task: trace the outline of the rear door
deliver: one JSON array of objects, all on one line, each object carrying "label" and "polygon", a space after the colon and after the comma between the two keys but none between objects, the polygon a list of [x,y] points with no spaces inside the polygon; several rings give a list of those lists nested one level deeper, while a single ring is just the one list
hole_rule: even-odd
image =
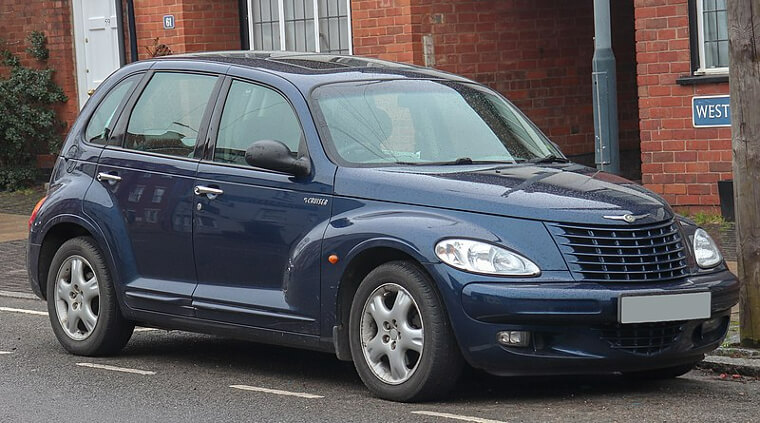
[{"label": "rear door", "polygon": [[221,84],[219,73],[174,69],[154,69],[139,96],[133,96],[114,133],[114,143],[106,148],[100,157],[97,173],[99,184],[107,193],[102,200],[112,204],[110,213],[102,218],[110,220],[101,226],[112,233],[108,237],[115,240],[115,255],[120,261],[126,302],[131,308],[192,316],[191,296],[197,282],[193,261],[192,230],[193,184],[200,156],[196,149],[199,139],[204,139],[213,104]]},{"label": "rear door", "polygon": [[[207,154],[199,166],[195,186],[200,194],[196,196],[194,240],[196,265],[199,283],[193,297],[193,303],[198,317],[214,320],[304,334],[317,334],[320,308],[320,268],[321,242],[330,214],[333,169],[322,173],[322,180],[317,168],[309,177],[297,178],[291,175],[249,166],[245,160],[245,149],[258,140],[275,140],[285,143],[296,155],[309,155],[306,136],[316,137],[310,117],[306,114],[298,115],[292,101],[294,97],[306,111],[304,99],[289,83],[276,84],[278,77],[262,75],[260,81],[230,78],[222,91],[210,134],[211,143]],[[210,194],[201,193],[208,188],[216,191]]]}]

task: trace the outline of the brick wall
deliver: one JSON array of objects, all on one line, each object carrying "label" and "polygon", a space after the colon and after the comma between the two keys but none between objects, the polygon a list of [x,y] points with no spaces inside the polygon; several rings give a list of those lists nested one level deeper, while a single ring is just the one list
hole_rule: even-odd
[{"label": "brick wall", "polygon": [[719,204],[717,181],[731,178],[732,157],[730,128],[693,128],[691,117],[691,98],[696,95],[728,94],[729,88],[727,83],[683,86],[676,83],[677,78],[691,73],[689,37],[688,0],[635,0],[636,40],[642,160],[642,180],[646,187],[663,195],[665,199],[673,205],[691,208],[711,208]]},{"label": "brick wall", "polygon": [[[165,44],[176,54],[199,51],[230,50],[240,49],[238,0],[217,0],[212,2],[201,0],[134,0],[138,54],[139,60],[149,57],[148,47],[152,47],[156,38],[160,44]],[[175,15],[175,29],[164,30],[162,17],[169,14]],[[127,37],[125,44],[129,50],[129,41]],[[125,14],[127,9],[125,0],[124,5]]]},{"label": "brick wall", "polygon": [[414,15],[420,13],[421,6],[411,6],[419,1],[411,0],[351,0],[351,9],[353,45],[353,52],[357,55],[375,57],[394,61],[423,64],[421,37],[417,20]]},{"label": "brick wall", "polygon": [[34,67],[41,66],[24,51],[28,45],[25,39],[31,31],[42,31],[47,37],[50,54],[47,65],[55,70],[54,81],[61,87],[68,98],[67,102],[57,107],[58,117],[69,124],[75,119],[78,112],[76,89],[76,72],[74,64],[74,56],[71,17],[71,6],[69,1],[9,0],[1,0],[0,5],[0,38],[4,40],[8,49],[21,58],[24,65]]},{"label": "brick wall", "polygon": [[[567,153],[588,164],[593,164],[594,136],[592,111],[591,62],[593,51],[593,3],[555,0],[353,0],[352,7],[354,50],[357,54],[424,65],[422,36],[432,34],[436,68],[470,77],[503,93],[514,102]],[[617,0],[618,6],[613,8],[614,46],[618,62],[620,128],[626,175],[639,178],[639,146],[632,0]]]},{"label": "brick wall", "polygon": [[[217,0],[213,2],[201,0],[135,0],[136,31],[138,36],[138,53],[140,60],[149,57],[146,47],[153,45],[153,40],[158,36],[160,43],[167,44],[174,53],[214,50],[234,50],[240,48],[238,0]],[[0,4],[0,38],[4,40],[10,51],[18,55],[25,65],[39,66],[24,50],[27,46],[25,39],[29,32],[37,30],[44,32],[47,37],[50,54],[48,65],[55,70],[55,82],[62,87],[69,100],[57,108],[59,118],[69,126],[75,120],[78,113],[76,66],[74,48],[72,9],[71,1],[3,0]],[[176,30],[163,30],[162,16],[166,14],[174,14],[176,19]],[[127,34],[126,1],[124,1],[124,23],[125,43],[129,59],[129,40]]]}]

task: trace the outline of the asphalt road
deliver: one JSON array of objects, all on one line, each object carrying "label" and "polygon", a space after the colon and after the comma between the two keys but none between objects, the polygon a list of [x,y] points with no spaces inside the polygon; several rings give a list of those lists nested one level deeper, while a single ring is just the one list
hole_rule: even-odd
[{"label": "asphalt road", "polygon": [[[45,315],[22,313],[13,309],[45,312],[44,303],[37,301],[0,297],[0,422],[50,422],[54,421],[139,422],[237,421],[258,422],[457,422],[611,421],[660,422],[756,422],[760,413],[760,382],[756,380],[723,380],[714,374],[696,371],[674,380],[635,384],[613,377],[498,378],[470,371],[449,398],[437,403],[403,404],[388,402],[371,397],[355,373],[351,363],[340,362],[330,355],[191,334],[153,330],[137,332],[121,355],[108,358],[77,357],[68,354],[57,344]],[[102,365],[114,366],[122,370],[102,369]],[[253,390],[234,388],[230,385],[243,385]]]}]

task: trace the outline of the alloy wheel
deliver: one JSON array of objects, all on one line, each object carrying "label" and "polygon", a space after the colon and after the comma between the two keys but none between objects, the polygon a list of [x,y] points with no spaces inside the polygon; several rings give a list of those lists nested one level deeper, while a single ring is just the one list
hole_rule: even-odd
[{"label": "alloy wheel", "polygon": [[97,277],[90,263],[80,255],[74,255],[67,258],[61,265],[57,274],[55,284],[55,293],[56,313],[60,324],[67,336],[78,341],[86,339],[91,335],[97,324],[100,302],[100,290]]},{"label": "alloy wheel", "polygon": [[397,385],[407,381],[416,371],[423,353],[424,336],[422,319],[416,302],[406,289],[394,283],[386,283],[374,290],[365,303],[362,315],[360,329],[362,350],[365,360],[376,377],[385,383]]}]

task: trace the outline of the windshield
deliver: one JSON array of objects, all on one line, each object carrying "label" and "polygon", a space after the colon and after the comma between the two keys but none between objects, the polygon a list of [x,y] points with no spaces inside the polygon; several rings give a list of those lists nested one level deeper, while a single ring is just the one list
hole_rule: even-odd
[{"label": "windshield", "polygon": [[384,80],[337,83],[318,87],[311,95],[317,106],[317,117],[328,153],[343,165],[430,164],[515,163],[551,157],[564,158],[561,153],[516,107],[488,89],[474,84],[446,81],[420,80]]}]

